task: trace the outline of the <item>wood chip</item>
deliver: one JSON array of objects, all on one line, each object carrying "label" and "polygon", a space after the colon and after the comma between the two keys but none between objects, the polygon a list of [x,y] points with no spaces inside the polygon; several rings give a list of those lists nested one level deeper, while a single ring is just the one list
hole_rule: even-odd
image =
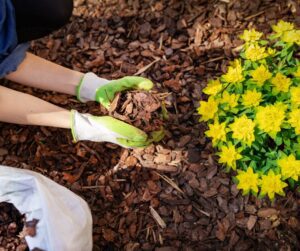
[{"label": "wood chip", "polygon": [[163,229],[166,228],[166,224],[162,218],[160,216],[156,210],[151,206],[148,208],[150,208],[150,212],[152,216],[160,227]]}]

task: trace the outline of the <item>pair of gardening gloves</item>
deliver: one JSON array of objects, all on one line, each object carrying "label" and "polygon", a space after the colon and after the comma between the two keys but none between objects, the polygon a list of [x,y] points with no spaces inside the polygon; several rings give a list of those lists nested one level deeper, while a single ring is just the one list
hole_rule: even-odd
[{"label": "pair of gardening gloves", "polygon": [[[114,143],[126,148],[143,147],[149,145],[150,141],[147,134],[141,130],[124,122],[109,116],[95,116],[88,114],[82,114],[72,109],[71,128],[73,137],[75,141],[84,140],[99,142],[109,142]],[[77,88],[77,97],[81,102],[94,101],[98,102],[106,108],[108,109],[112,101],[117,93],[120,92],[131,89],[149,90],[153,87],[153,83],[149,80],[141,77],[130,76],[115,80],[110,81],[99,77],[93,73],[90,72],[85,74]]]}]

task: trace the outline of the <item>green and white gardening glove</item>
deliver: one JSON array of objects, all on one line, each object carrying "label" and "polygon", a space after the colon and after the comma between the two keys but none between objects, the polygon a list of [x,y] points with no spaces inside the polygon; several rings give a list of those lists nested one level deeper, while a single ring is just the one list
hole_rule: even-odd
[{"label": "green and white gardening glove", "polygon": [[74,141],[87,140],[97,142],[109,142],[114,143],[126,148],[144,147],[150,144],[147,134],[141,130],[137,128],[119,120],[108,116],[95,116],[88,114],[82,114],[72,109],[71,128]]},{"label": "green and white gardening glove", "polygon": [[133,89],[148,90],[152,89],[153,85],[152,81],[143,77],[131,76],[124,77],[116,80],[109,80],[98,77],[95,73],[89,72],[84,75],[81,81],[77,87],[77,97],[81,102],[94,101],[101,103],[104,107],[108,109],[116,94],[125,90]]}]

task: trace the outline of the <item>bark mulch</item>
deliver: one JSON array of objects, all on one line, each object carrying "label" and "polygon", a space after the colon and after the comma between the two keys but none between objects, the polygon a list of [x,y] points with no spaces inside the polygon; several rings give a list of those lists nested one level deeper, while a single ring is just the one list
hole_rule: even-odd
[{"label": "bark mulch", "polygon": [[[226,0],[181,0],[157,1],[143,0],[117,1],[77,0],[72,20],[66,27],[43,39],[33,42],[31,49],[34,53],[55,62],[84,72],[92,71],[100,76],[113,79],[135,74],[149,78],[155,83],[154,91],[163,102],[168,114],[168,119],[161,120],[160,116],[145,113],[140,117],[140,109],[134,110],[140,99],[152,99],[142,92],[131,92],[120,98],[129,104],[110,113],[114,116],[120,116],[136,125],[145,126],[143,119],[147,117],[151,121],[157,121],[157,126],[163,123],[166,135],[164,140],[145,149],[128,150],[106,143],[79,142],[74,145],[69,131],[55,128],[21,126],[2,123],[0,133],[0,164],[35,170],[67,187],[84,198],[91,207],[94,223],[93,234],[95,250],[153,250],[157,251],[196,250],[300,250],[300,244],[300,194],[297,188],[287,192],[286,197],[277,197],[273,203],[266,199],[259,200],[251,196],[242,196],[231,179],[232,174],[226,173],[217,164],[211,144],[204,136],[205,124],[199,123],[195,108],[203,97],[202,90],[208,79],[221,74],[225,71],[229,61],[238,53],[236,49],[241,43],[238,36],[244,29],[254,27],[266,34],[271,32],[270,26],[282,18],[300,25],[300,7],[296,0],[283,1],[279,0],[240,0],[236,1]],[[60,106],[98,115],[107,115],[108,111],[93,102],[81,104],[74,97],[30,88],[11,83],[5,83],[11,88],[35,95]],[[0,250],[16,250],[19,242],[16,231],[21,223],[5,205],[1,205],[0,216]],[[150,101],[152,109],[155,103]],[[12,233],[17,239],[11,239]]]}]

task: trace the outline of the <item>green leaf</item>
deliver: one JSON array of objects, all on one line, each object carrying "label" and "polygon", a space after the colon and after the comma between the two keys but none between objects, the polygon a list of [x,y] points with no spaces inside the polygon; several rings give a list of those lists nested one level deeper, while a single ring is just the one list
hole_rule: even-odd
[{"label": "green leaf", "polygon": [[263,174],[266,174],[270,168],[272,166],[266,165],[261,169]]},{"label": "green leaf", "polygon": [[244,63],[244,68],[247,69],[251,67],[252,65],[251,61],[249,60],[245,60]]},{"label": "green leaf", "polygon": [[247,162],[245,161],[250,161],[252,159],[248,156],[244,156],[241,160],[242,161]]},{"label": "green leaf", "polygon": [[278,153],[278,157],[280,158],[287,157],[287,156],[283,151],[279,150]]},{"label": "green leaf", "polygon": [[261,45],[267,45],[269,42],[270,41],[264,40],[260,40],[259,43]]},{"label": "green leaf", "polygon": [[257,166],[256,161],[252,160],[249,165],[251,167],[255,170],[257,169]]},{"label": "green leaf", "polygon": [[237,162],[240,163],[240,164],[245,171],[248,167],[248,166],[245,162],[239,161]]},{"label": "green leaf", "polygon": [[237,114],[239,111],[239,109],[237,108],[232,108],[231,111],[233,114]]},{"label": "green leaf", "polygon": [[[271,159],[276,159],[277,157],[277,151],[272,151],[265,154],[265,155]],[[269,160],[268,158],[267,162]]]},{"label": "green leaf", "polygon": [[260,147],[255,141],[252,145],[253,148],[258,151],[260,150]]},{"label": "green leaf", "polygon": [[291,61],[291,60],[293,56],[293,51],[292,51],[288,54],[287,59],[287,61]]},{"label": "green leaf", "polygon": [[283,141],[286,146],[290,147],[291,146],[291,142],[289,138],[284,138]]},{"label": "green leaf", "polygon": [[283,42],[281,41],[279,41],[275,43],[274,46],[275,47],[285,47],[286,44]]},{"label": "green leaf", "polygon": [[276,145],[278,146],[282,145],[283,141],[281,137],[279,136],[277,136],[275,140]]},{"label": "green leaf", "polygon": [[288,182],[289,184],[292,189],[294,189],[295,185],[295,183],[294,179],[290,178],[289,177]]},{"label": "green leaf", "polygon": [[276,34],[272,34],[267,37],[271,40],[275,40],[274,39],[278,38],[278,35]]},{"label": "green leaf", "polygon": [[288,51],[284,49],[284,50],[281,51],[280,56],[282,57],[286,57],[288,55]]}]

